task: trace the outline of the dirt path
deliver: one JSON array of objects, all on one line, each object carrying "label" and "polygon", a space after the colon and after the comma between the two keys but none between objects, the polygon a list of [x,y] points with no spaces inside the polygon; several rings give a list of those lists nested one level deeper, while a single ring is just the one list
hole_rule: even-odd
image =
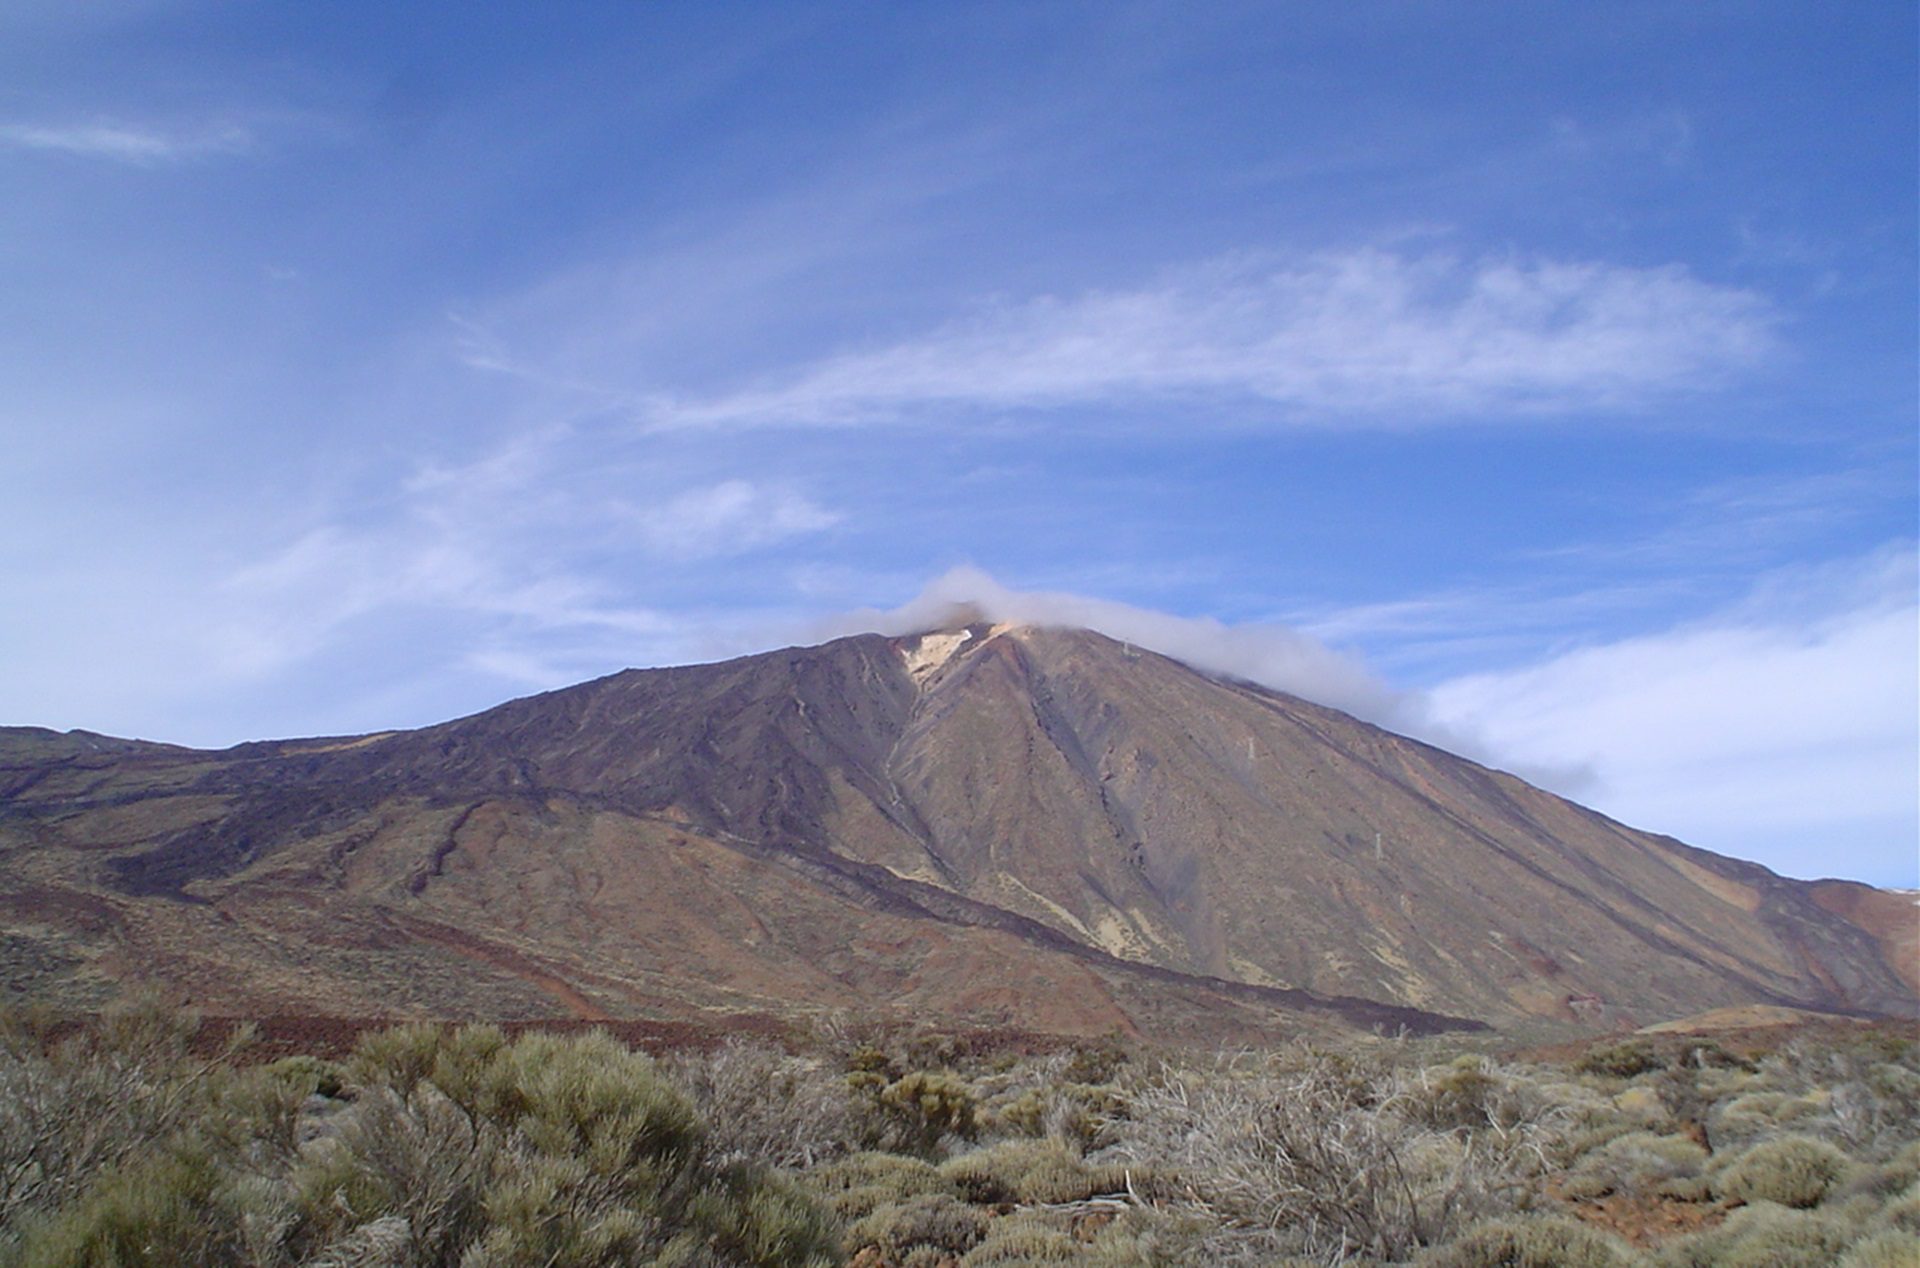
[{"label": "dirt path", "polygon": [[451,927],[423,920],[395,915],[393,920],[423,940],[475,961],[509,973],[537,987],[565,1006],[573,1017],[586,1021],[614,1021],[614,1017],[592,1002],[565,979],[525,954]]}]

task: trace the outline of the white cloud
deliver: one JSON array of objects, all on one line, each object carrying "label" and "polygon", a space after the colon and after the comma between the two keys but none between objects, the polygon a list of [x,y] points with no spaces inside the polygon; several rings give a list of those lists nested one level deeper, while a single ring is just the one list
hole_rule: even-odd
[{"label": "white cloud", "polygon": [[0,124],[0,145],[32,150],[49,151],[140,166],[152,166],[213,156],[241,154],[254,148],[254,137],[246,128],[226,122],[189,129],[163,129],[146,125],[94,122],[48,126],[20,123]]},{"label": "white cloud", "polygon": [[772,488],[733,478],[707,487],[688,490],[656,506],[630,509],[632,520],[647,548],[656,555],[678,559],[696,559],[738,554],[829,528],[843,517],[788,489]]},{"label": "white cloud", "polygon": [[1264,405],[1293,421],[1365,416],[1402,425],[1468,415],[1510,416],[1631,407],[1655,397],[1700,387],[1756,362],[1774,346],[1775,308],[1755,292],[1701,282],[1682,267],[1638,268],[1590,262],[1479,260],[1361,250],[1286,260],[1250,254],[1179,270],[1144,288],[997,303],[973,318],[893,346],[832,357],[772,386],[705,399],[657,398],[641,412],[653,425],[854,424],[905,418],[938,407],[1022,409],[1198,397]]},{"label": "white cloud", "polygon": [[[903,634],[975,619],[1091,629],[1175,658],[1206,672],[1253,682],[1340,710],[1395,731],[1420,738],[1477,760],[1492,762],[1495,758],[1471,732],[1436,719],[1421,693],[1396,690],[1355,657],[1337,651],[1297,629],[1274,623],[1227,624],[1211,618],[1190,618],[1086,596],[1010,589],[977,567],[963,566],[944,573],[907,604],[888,610],[864,609],[821,622],[810,634],[823,639],[864,631]],[[1541,765],[1509,766],[1525,778],[1571,791],[1586,778],[1577,765]]]},{"label": "white cloud", "polygon": [[1453,679],[1431,692],[1432,709],[1441,720],[1482,735],[1505,752],[1548,763],[1587,763],[1597,774],[1591,801],[1623,820],[1802,875],[1875,873],[1879,879],[1910,878],[1920,834],[1920,656],[1915,554],[1902,544],[1858,562],[1775,573],[1745,601],[1715,616],[1669,630],[1566,652],[1529,666]]}]

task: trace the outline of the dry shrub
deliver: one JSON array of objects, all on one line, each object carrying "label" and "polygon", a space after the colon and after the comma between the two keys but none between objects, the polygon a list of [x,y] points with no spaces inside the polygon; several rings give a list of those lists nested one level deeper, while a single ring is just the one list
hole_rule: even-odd
[{"label": "dry shrub", "polygon": [[[1428,1087],[1336,1057],[1296,1049],[1265,1065],[1228,1061],[1211,1071],[1168,1070],[1134,1090],[1120,1143],[1102,1157],[1166,1166],[1189,1188],[1191,1207],[1217,1222],[1203,1253],[1211,1257],[1298,1254],[1402,1259],[1482,1216],[1508,1212],[1526,1201],[1544,1166],[1554,1129],[1544,1109],[1533,1119],[1477,1111],[1487,1122],[1478,1130],[1440,1131],[1426,1124],[1432,1115]],[[1516,1094],[1511,1105],[1517,1116],[1528,1098]]]},{"label": "dry shrub", "polygon": [[1828,1142],[1807,1136],[1786,1136],[1763,1142],[1716,1168],[1711,1178],[1714,1189],[1722,1198],[1742,1202],[1766,1201],[1797,1209],[1817,1206],[1845,1176],[1852,1165],[1843,1152]]},{"label": "dry shrub", "polygon": [[865,1132],[845,1078],[819,1061],[793,1056],[768,1045],[733,1040],[711,1054],[690,1053],[673,1057],[667,1068],[674,1082],[690,1097],[706,1123],[713,1149],[727,1160],[751,1160],[782,1168],[807,1168],[851,1151]]},{"label": "dry shrub", "polygon": [[1496,1219],[1476,1225],[1447,1246],[1427,1252],[1417,1261],[1425,1268],[1629,1268],[1640,1259],[1625,1243],[1577,1221],[1559,1216]]},{"label": "dry shrub", "polygon": [[1874,1161],[1894,1156],[1913,1142],[1920,1130],[1920,1071],[1907,1064],[1878,1062],[1850,1077],[1842,1079],[1832,1088],[1826,1119],[1829,1133],[1862,1159]]}]

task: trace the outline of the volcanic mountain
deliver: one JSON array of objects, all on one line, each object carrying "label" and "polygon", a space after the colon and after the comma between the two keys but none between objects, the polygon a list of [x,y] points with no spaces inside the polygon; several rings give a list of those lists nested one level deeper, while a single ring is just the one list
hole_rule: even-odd
[{"label": "volcanic mountain", "polygon": [[903,637],[868,635],[691,668],[624,672],[421,730],[243,745],[220,752],[25,728],[0,729],[0,968],[11,991],[82,1006],[129,979],[158,981],[217,1012],[368,1015],[657,1017],[879,1009],[1060,1031],[1150,1030],[1217,1036],[1319,1023],[1413,1030],[1522,1022],[1647,1023],[1716,1007],[1758,1003],[1845,1013],[1913,1013],[1918,989],[1912,897],[1840,881],[1801,882],[1620,824],[1510,776],[1285,694],[1217,677],[1085,630],[976,624]]}]

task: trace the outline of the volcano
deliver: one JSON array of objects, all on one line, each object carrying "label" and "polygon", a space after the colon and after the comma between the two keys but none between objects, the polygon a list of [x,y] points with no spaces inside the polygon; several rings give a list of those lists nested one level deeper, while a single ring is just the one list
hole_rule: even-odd
[{"label": "volcano", "polygon": [[707,665],[624,672],[416,731],[247,744],[214,753],[77,732],[0,728],[0,971],[11,993],[86,1008],[128,981],[148,981],[231,1015],[668,1018],[872,1011],[1068,1033],[1139,1032],[1222,1038],[1320,1026],[1423,1032],[1460,1027],[1641,1025],[1715,1008],[1762,1004],[1853,1015],[1913,1015],[1919,986],[1912,896],[1841,881],[1806,882],[1628,827],[1506,774],[1286,694],[1220,677],[1086,630],[973,623],[901,637],[870,634]]}]

